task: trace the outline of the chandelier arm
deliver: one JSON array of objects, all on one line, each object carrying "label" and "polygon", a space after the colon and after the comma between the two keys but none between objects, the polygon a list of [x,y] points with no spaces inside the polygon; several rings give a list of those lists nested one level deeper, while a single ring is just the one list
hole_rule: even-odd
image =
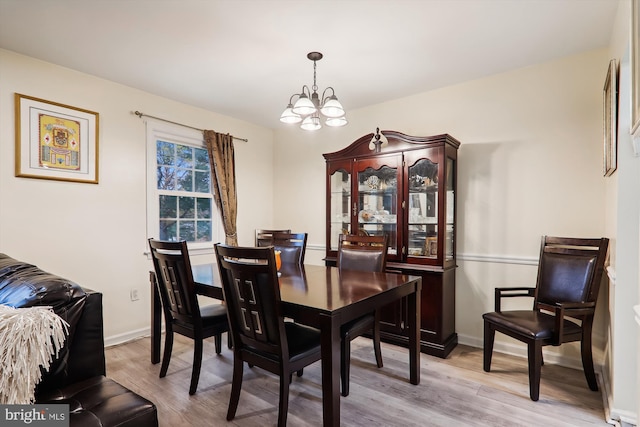
[{"label": "chandelier arm", "polygon": [[333,88],[332,87],[328,87],[323,91],[322,98],[322,104],[324,104],[324,103],[327,98],[325,95],[328,90],[331,90],[331,95],[334,96],[335,96],[335,92]]}]

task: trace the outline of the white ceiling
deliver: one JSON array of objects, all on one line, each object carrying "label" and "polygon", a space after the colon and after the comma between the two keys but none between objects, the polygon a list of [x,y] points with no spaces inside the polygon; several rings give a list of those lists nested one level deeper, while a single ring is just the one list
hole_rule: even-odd
[{"label": "white ceiling", "polygon": [[0,47],[182,102],[272,128],[282,126],[278,120],[291,95],[313,82],[313,63],[305,57],[309,51],[321,51],[325,57],[317,63],[317,81],[320,91],[331,85],[347,111],[357,108],[601,47],[608,46],[619,0],[222,0],[0,0]]}]

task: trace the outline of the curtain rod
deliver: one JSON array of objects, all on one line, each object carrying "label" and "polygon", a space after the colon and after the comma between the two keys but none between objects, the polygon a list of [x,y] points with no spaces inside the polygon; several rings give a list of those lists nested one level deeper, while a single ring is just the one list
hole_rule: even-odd
[{"label": "curtain rod", "polygon": [[[142,113],[142,112],[136,110],[134,113],[136,115],[140,118],[144,116],[165,122],[170,123],[184,127],[196,130],[202,132],[205,130],[194,127],[176,122],[157,117]],[[248,142],[248,139],[241,138],[233,136],[231,137],[234,139],[239,140],[244,142]]]}]

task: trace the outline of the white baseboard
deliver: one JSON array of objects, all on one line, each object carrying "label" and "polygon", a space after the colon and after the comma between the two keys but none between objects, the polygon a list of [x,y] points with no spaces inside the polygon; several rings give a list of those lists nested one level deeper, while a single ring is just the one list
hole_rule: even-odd
[{"label": "white baseboard", "polygon": [[105,347],[108,347],[116,345],[121,344],[141,338],[145,337],[150,336],[150,327],[145,327],[147,328],[143,328],[112,336],[108,337],[105,337]]}]

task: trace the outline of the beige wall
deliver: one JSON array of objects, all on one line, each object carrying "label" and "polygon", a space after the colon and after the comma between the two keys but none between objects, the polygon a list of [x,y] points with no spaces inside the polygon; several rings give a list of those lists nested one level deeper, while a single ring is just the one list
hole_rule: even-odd
[{"label": "beige wall", "polygon": [[[236,142],[236,153],[239,208],[240,244],[253,243],[253,229],[272,222],[272,156],[273,134],[271,130],[165,99],[101,79],[0,49],[0,252],[4,253],[75,281],[83,286],[103,292],[105,332],[107,343],[148,332],[149,325],[149,299],[148,270],[153,266],[144,254],[146,245],[145,123],[131,112],[139,110],[145,113],[200,128],[212,129],[249,139],[248,143]],[[99,112],[100,116],[99,152],[100,172],[98,185],[72,183],[14,177],[14,92]],[[139,288],[141,300],[130,302],[130,288]],[[194,262],[213,261],[212,255],[204,255]]]}]

